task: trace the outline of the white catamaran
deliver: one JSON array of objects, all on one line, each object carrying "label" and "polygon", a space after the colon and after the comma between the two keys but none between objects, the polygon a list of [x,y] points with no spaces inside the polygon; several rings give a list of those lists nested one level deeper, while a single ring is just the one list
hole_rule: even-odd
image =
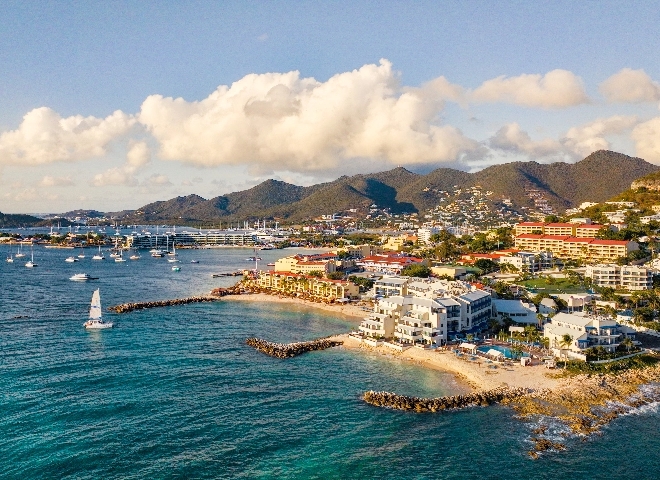
[{"label": "white catamaran", "polygon": [[96,289],[93,294],[90,307],[89,320],[83,324],[85,328],[90,329],[104,329],[113,327],[113,323],[103,321],[102,316],[101,304],[100,295],[100,290]]}]

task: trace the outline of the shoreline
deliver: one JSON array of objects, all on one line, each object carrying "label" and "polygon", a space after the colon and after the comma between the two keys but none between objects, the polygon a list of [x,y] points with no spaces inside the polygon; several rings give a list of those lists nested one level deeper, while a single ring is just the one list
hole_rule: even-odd
[{"label": "shoreline", "polygon": [[[514,362],[513,366],[507,367],[499,365],[495,368],[490,368],[480,357],[477,363],[457,357],[450,351],[423,350],[413,347],[401,352],[383,346],[373,347],[365,344],[356,338],[345,333],[328,337],[334,340],[343,342],[343,348],[359,351],[374,353],[413,362],[421,366],[453,374],[460,383],[465,384],[474,391],[487,390],[504,386],[528,388],[535,390],[555,389],[563,382],[559,379],[547,377],[548,370],[542,365],[524,367]],[[267,302],[304,306],[342,315],[347,321],[357,324],[370,313],[353,304],[342,305],[317,303],[297,298],[259,293],[223,296],[221,300]]]},{"label": "shoreline", "polygon": [[359,324],[370,312],[365,311],[355,304],[331,304],[319,303],[306,300],[279,295],[272,295],[264,293],[245,293],[238,295],[229,295],[221,297],[222,301],[226,300],[231,301],[240,301],[269,302],[283,304],[290,304],[313,308],[340,314],[352,323]]},{"label": "shoreline", "polygon": [[[495,368],[490,368],[481,357],[475,363],[467,360],[468,356],[457,357],[451,351],[437,350],[424,350],[412,347],[400,352],[384,346],[372,347],[345,333],[336,335],[332,335],[329,339],[343,342],[343,348],[359,351],[368,352],[413,362],[420,366],[453,374],[459,382],[468,385],[473,391],[486,390],[504,386],[528,388],[534,390],[554,389],[560,386],[561,380],[547,376],[548,370],[542,365],[524,367],[516,362],[510,368],[499,365]],[[354,304],[343,305],[319,303],[281,295],[272,295],[264,293],[248,293],[239,295],[226,295],[222,300],[249,302],[268,302],[304,306],[342,315],[349,322],[357,324],[370,314]]]},{"label": "shoreline", "polygon": [[497,368],[488,368],[496,364],[486,364],[481,357],[478,361],[467,360],[467,356],[458,357],[450,351],[432,350],[424,350],[412,347],[400,352],[382,345],[375,347],[362,343],[360,339],[353,337],[348,334],[341,334],[330,337],[330,339],[344,342],[343,347],[347,349],[369,352],[410,361],[425,367],[453,374],[459,382],[469,385],[473,391],[489,390],[505,386],[513,388],[522,388],[531,389],[535,391],[556,389],[563,383],[562,379],[553,378],[546,375],[547,370],[543,365],[529,366],[524,366],[514,362],[513,366],[506,367],[501,365],[496,365]]}]

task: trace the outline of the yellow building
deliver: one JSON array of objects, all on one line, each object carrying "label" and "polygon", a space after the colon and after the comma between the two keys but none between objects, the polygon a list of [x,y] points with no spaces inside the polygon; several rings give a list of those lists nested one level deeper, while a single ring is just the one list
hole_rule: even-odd
[{"label": "yellow building", "polygon": [[353,283],[341,280],[336,280],[324,279],[298,274],[280,272],[260,271],[256,282],[259,287],[270,290],[281,292],[285,294],[300,294],[316,298],[327,300],[332,300],[344,298],[348,298],[352,299],[359,298],[359,287]]},{"label": "yellow building", "polygon": [[515,247],[524,251],[537,252],[548,251],[552,252],[554,256],[565,258],[589,258],[613,260],[627,255],[631,252],[639,249],[638,243],[630,241],[606,240],[591,238],[584,238],[567,236],[547,235],[523,234],[515,237]]},{"label": "yellow building", "polygon": [[514,229],[516,235],[531,234],[538,234],[560,236],[569,236],[583,238],[595,238],[598,232],[603,226],[599,224],[575,223],[552,223],[530,222],[523,222],[515,225]]},{"label": "yellow building", "polygon": [[323,254],[303,255],[295,255],[278,259],[275,263],[274,271],[279,272],[286,272],[298,274],[308,274],[313,271],[319,271],[324,274],[331,273],[336,271],[336,264],[337,256],[333,253],[327,253]]}]

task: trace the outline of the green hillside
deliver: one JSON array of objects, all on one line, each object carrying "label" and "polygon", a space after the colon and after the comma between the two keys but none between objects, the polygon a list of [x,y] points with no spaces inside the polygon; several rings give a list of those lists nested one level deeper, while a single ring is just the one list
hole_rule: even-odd
[{"label": "green hillside", "polygon": [[441,167],[425,175],[415,174],[401,167],[383,172],[341,177],[334,181],[307,187],[298,186],[275,180],[268,180],[250,189],[216,197],[208,200],[192,195],[146,205],[125,217],[130,222],[196,223],[269,218],[297,221],[354,209],[365,214],[371,205],[389,209],[393,213],[411,213],[424,211],[437,205],[442,191],[453,191],[456,185],[460,188],[478,186],[493,192],[493,200],[511,199],[514,207],[530,207],[534,205],[530,191],[537,191],[558,211],[578,205],[584,201],[602,202],[627,189],[631,183],[640,177],[660,171],[660,168],[641,159],[614,152],[600,150],[574,164],[563,163],[541,164],[534,162],[515,162],[492,166],[474,173]]}]

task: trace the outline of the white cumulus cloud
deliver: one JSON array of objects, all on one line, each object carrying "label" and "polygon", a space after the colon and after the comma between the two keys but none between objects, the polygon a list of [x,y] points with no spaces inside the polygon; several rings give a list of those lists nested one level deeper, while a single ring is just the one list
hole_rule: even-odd
[{"label": "white cumulus cloud", "polygon": [[532,158],[539,158],[561,154],[563,151],[563,147],[559,141],[551,139],[545,139],[538,141],[533,141],[528,133],[522,130],[518,123],[512,123],[506,125],[499,129],[493,137],[489,141],[491,147],[497,149],[517,153],[525,154]]},{"label": "white cumulus cloud", "polygon": [[70,186],[75,185],[73,181],[70,176],[64,177],[44,176],[38,185],[46,187],[55,186]]},{"label": "white cumulus cloud", "polygon": [[381,60],[380,65],[366,65],[357,70],[336,75],[324,82],[309,78],[301,78],[299,72],[255,74],[248,75],[229,86],[221,86],[207,98],[196,102],[153,95],[143,102],[139,118],[160,144],[160,158],[208,166],[248,164],[263,170],[318,171],[335,169],[347,160],[357,158],[370,158],[387,161],[391,164],[412,164],[455,161],[463,154],[478,147],[477,143],[467,138],[457,128],[434,124],[438,106],[433,102],[428,102],[419,91],[402,89],[389,61]]},{"label": "white cumulus cloud", "polygon": [[135,120],[121,111],[117,111],[105,118],[85,117],[79,115],[63,118],[50,108],[42,107],[30,111],[23,117],[23,121],[16,130],[0,133],[0,164],[37,165],[61,161],[74,161],[106,155],[108,143],[127,132]]},{"label": "white cumulus cloud", "polygon": [[660,100],[660,84],[654,82],[648,74],[643,70],[635,70],[628,68],[624,68],[601,83],[599,89],[602,95],[610,102],[631,103],[652,102]]},{"label": "white cumulus cloud", "polygon": [[609,149],[611,144],[607,139],[607,136],[620,134],[632,128],[638,121],[637,116],[624,116],[618,115],[607,118],[599,118],[586,124],[569,129],[562,141],[569,151],[573,153],[576,158],[582,158],[600,149]]},{"label": "white cumulus cloud", "polygon": [[637,124],[638,120],[637,116],[614,116],[606,118],[598,118],[588,123],[570,128],[559,140],[552,139],[532,140],[529,134],[516,123],[507,124],[498,130],[494,136],[489,139],[490,148],[525,155],[533,159],[552,159],[579,160],[600,149],[609,149],[611,144],[607,137],[620,134],[630,130]]},{"label": "white cumulus cloud", "polygon": [[501,76],[487,81],[469,94],[471,102],[504,102],[528,107],[559,108],[573,106],[590,102],[589,98],[584,89],[582,80],[572,72],[559,69],[548,72],[544,75],[536,74],[525,74],[514,77]]},{"label": "white cumulus cloud", "polygon": [[639,157],[656,164],[660,164],[660,117],[656,117],[645,122],[638,124],[632,131],[631,137],[635,143],[636,153]]},{"label": "white cumulus cloud", "polygon": [[94,176],[92,184],[96,186],[117,185],[123,185],[134,186],[138,184],[135,174],[144,167],[151,162],[151,152],[145,141],[138,142],[130,142],[128,151],[127,151],[125,164],[120,167],[114,167]]}]

